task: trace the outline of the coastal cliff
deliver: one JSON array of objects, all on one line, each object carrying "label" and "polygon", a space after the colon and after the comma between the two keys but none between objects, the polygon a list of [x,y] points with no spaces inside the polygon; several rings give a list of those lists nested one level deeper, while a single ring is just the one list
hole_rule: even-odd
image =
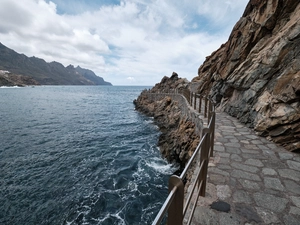
[{"label": "coastal cliff", "polygon": [[300,15],[300,0],[250,0],[243,15],[234,27],[227,42],[209,56],[198,70],[198,76],[193,79],[190,87],[196,92],[209,94],[216,103],[220,109],[237,118],[243,123],[252,128],[260,135],[264,136],[291,151],[300,152]]},{"label": "coastal cliff", "polygon": [[9,48],[0,43],[0,86],[11,86],[42,85],[112,85],[111,83],[107,82],[101,77],[97,76],[93,71],[79,67],[80,66],[75,67],[72,65],[65,67],[59,62],[52,62],[48,63],[42,59],[35,57],[28,57],[24,54],[20,54]]}]

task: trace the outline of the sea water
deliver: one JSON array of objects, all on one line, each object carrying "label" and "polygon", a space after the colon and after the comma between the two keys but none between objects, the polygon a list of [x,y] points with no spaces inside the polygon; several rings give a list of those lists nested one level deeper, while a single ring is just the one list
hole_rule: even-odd
[{"label": "sea water", "polygon": [[145,87],[97,86],[38,86],[21,88],[0,88],[0,190],[0,225],[24,224],[101,224],[105,225],[118,224],[151,224],[167,196],[167,185],[169,176],[176,170],[176,166],[168,164],[161,156],[159,150],[156,146],[159,134],[158,128],[151,119],[134,110],[133,101]]}]

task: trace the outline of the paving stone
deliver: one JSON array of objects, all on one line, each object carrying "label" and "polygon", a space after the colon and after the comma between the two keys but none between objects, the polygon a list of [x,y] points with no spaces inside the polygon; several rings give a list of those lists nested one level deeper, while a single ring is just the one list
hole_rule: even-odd
[{"label": "paving stone", "polygon": [[223,158],[229,158],[230,156],[230,154],[228,153],[219,152],[218,155]]},{"label": "paving stone", "polygon": [[232,177],[246,179],[257,181],[261,181],[260,177],[258,175],[243,171],[237,170],[234,169],[231,174]]},{"label": "paving stone", "polygon": [[219,174],[225,176],[229,176],[229,173],[225,171],[223,171],[217,168],[213,167],[211,169],[210,167],[210,172],[213,173]]},{"label": "paving stone", "polygon": [[290,168],[296,170],[300,171],[300,162],[293,161],[291,160],[287,160],[287,163]]},{"label": "paving stone", "polygon": [[281,160],[293,159],[291,158],[293,158],[293,154],[291,153],[278,153],[279,156]]},{"label": "paving stone", "polygon": [[262,160],[263,163],[265,168],[276,168],[278,171],[278,169],[282,169],[289,168],[285,165],[287,164],[278,159],[271,159],[269,160]]},{"label": "paving stone", "polygon": [[300,221],[296,219],[295,218],[294,216],[290,215],[285,215],[284,218],[284,224],[289,225],[299,225],[300,223]]},{"label": "paving stone", "polygon": [[274,196],[269,194],[263,193],[254,193],[253,197],[258,206],[278,213],[283,211],[285,209],[288,202],[288,200],[284,198]]},{"label": "paving stone", "polygon": [[283,177],[291,179],[298,182],[300,181],[300,172],[294,170],[288,169],[278,169],[278,171],[281,177]]},{"label": "paving stone", "polygon": [[268,157],[268,159],[277,159],[277,157],[273,150],[261,150],[263,154],[264,155]]},{"label": "paving stone", "polygon": [[259,167],[263,167],[264,166],[262,162],[260,160],[256,159],[249,159],[245,161],[245,165],[246,164]]},{"label": "paving stone", "polygon": [[246,144],[243,146],[247,149],[252,150],[258,150],[259,149],[256,145],[250,144]]},{"label": "paving stone", "polygon": [[260,189],[260,185],[257,183],[253,181],[242,179],[239,180],[239,181],[244,188],[247,189],[258,190]]},{"label": "paving stone", "polygon": [[247,135],[247,138],[250,139],[257,139],[259,137],[255,135]]},{"label": "paving stone", "polygon": [[278,174],[277,173],[274,169],[268,168],[264,168],[263,167],[262,172],[264,175],[269,175],[273,176],[274,174],[274,176]]},{"label": "paving stone", "polygon": [[250,144],[251,143],[247,140],[241,140],[242,143],[246,144]]},{"label": "paving stone", "polygon": [[224,152],[225,151],[225,147],[223,146],[218,145],[214,145],[214,149],[215,151],[219,151]]},{"label": "paving stone", "polygon": [[232,133],[230,133],[230,135],[223,136],[225,137],[223,138],[230,139],[236,139],[236,137],[232,135]]},{"label": "paving stone", "polygon": [[224,184],[226,181],[225,176],[217,174],[213,174],[209,173],[208,175],[209,177],[209,179],[212,183],[217,184]]},{"label": "paving stone", "polygon": [[299,162],[300,162],[300,157],[293,157],[293,160]]},{"label": "paving stone", "polygon": [[292,206],[291,207],[289,213],[292,214],[294,214],[300,216],[300,208]]},{"label": "paving stone", "polygon": [[230,147],[240,148],[241,147],[240,143],[233,143],[227,142],[229,143],[225,143],[224,145]]},{"label": "paving stone", "polygon": [[281,182],[278,178],[264,177],[264,183],[266,188],[273,189],[281,191],[285,190],[284,189],[284,187]]},{"label": "paving stone", "polygon": [[229,141],[230,140],[220,137],[222,138],[218,138],[218,141],[222,143],[228,143]]},{"label": "paving stone", "polygon": [[263,208],[257,207],[256,206],[256,210],[259,216],[261,217],[265,224],[273,224],[280,223],[280,221],[276,214],[276,213],[270,211]]},{"label": "paving stone", "polygon": [[233,200],[234,202],[243,203],[249,204],[252,203],[251,197],[249,195],[246,191],[240,190],[238,190],[234,192],[233,195]]},{"label": "paving stone", "polygon": [[285,185],[285,186],[288,191],[293,193],[296,194],[300,195],[300,187],[299,183],[297,183],[291,180],[285,180],[283,181]]},{"label": "paving stone", "polygon": [[222,157],[219,162],[220,163],[225,164],[229,164],[230,162],[229,158],[226,158]]},{"label": "paving stone", "polygon": [[232,194],[230,187],[227,185],[218,185],[216,186],[217,190],[217,195],[220,200],[226,200],[226,199],[231,197],[231,192]]},{"label": "paving stone", "polygon": [[[266,157],[259,155],[261,154],[260,151],[256,150],[252,150],[241,148],[240,150],[244,153],[249,153],[247,154],[243,154],[243,158],[244,157],[246,156],[246,158],[258,157],[259,158],[264,158]],[[247,157],[247,155],[250,155],[248,154],[252,154],[257,156],[249,156]]]},{"label": "paving stone", "polygon": [[257,145],[258,148],[262,150],[269,150],[269,147],[268,147],[264,145],[259,145],[261,144]]},{"label": "paving stone", "polygon": [[232,164],[231,162],[231,166],[237,169],[238,169],[249,172],[254,173],[256,173],[259,169],[256,167],[246,165],[241,163],[235,162],[233,162]]},{"label": "paving stone", "polygon": [[251,222],[260,223],[263,221],[257,213],[255,209],[254,209],[250,206],[245,204],[237,203],[235,206],[236,212],[241,216],[246,218],[247,220],[247,222]]},{"label": "paving stone", "polygon": [[260,140],[256,139],[257,140],[252,140],[251,143],[255,145],[261,145],[264,143]]},{"label": "paving stone", "polygon": [[272,149],[276,149],[278,146],[276,144],[270,143],[266,145]]},{"label": "paving stone", "polygon": [[294,204],[295,205],[300,208],[300,197],[295,196],[291,196],[291,199]]},{"label": "paving stone", "polygon": [[248,137],[249,136],[251,132],[250,132],[248,128],[246,131],[240,131],[240,132],[243,136]]},{"label": "paving stone", "polygon": [[197,225],[195,224],[208,225],[217,224],[219,223],[218,218],[218,214],[213,211],[215,210],[212,210],[206,207],[201,206],[197,206],[195,210],[194,218],[193,219],[193,223],[191,223]]},{"label": "paving stone", "polygon": [[231,170],[232,168],[227,164],[223,164],[219,163],[218,166],[219,169],[224,170]]},{"label": "paving stone", "polygon": [[234,154],[240,154],[241,152],[239,148],[232,147],[228,146],[226,146],[225,149],[226,152]]},{"label": "paving stone", "polygon": [[[240,225],[240,222],[238,221],[242,220],[236,215],[238,214],[224,213],[219,213],[219,223],[217,224],[222,225]],[[212,223],[211,225],[213,225]]]},{"label": "paving stone", "polygon": [[240,141],[236,138],[231,138],[228,140],[232,143],[239,143]]},{"label": "paving stone", "polygon": [[230,160],[241,162],[243,159],[237,154],[232,154],[230,158],[232,159]]}]

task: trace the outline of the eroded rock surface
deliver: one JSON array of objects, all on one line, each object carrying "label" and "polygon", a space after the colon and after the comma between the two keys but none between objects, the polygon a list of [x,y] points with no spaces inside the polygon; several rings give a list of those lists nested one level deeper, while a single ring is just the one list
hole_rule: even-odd
[{"label": "eroded rock surface", "polygon": [[163,156],[170,162],[175,162],[180,164],[181,169],[183,168],[197,146],[199,142],[199,133],[196,132],[194,123],[187,118],[183,117],[181,113],[182,109],[178,106],[178,102],[173,100],[169,95],[156,100],[151,99],[148,94],[165,93],[174,90],[175,88],[179,89],[187,86],[188,82],[187,80],[178,78],[178,74],[174,73],[170,78],[164,77],[161,82],[157,84],[150,90],[144,90],[134,102],[136,109],[137,110],[149,116],[153,117],[161,132],[162,132],[159,138],[158,145]]},{"label": "eroded rock surface", "polygon": [[227,42],[209,56],[198,70],[198,77],[194,78],[191,85],[200,93],[210,94],[220,108],[255,130],[259,134],[283,146],[290,151],[300,151],[300,4],[299,0],[250,0],[242,17],[236,24]]}]

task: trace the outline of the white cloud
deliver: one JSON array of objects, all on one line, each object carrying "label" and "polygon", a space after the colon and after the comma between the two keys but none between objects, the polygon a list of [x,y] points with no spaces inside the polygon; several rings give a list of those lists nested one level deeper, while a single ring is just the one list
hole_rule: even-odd
[{"label": "white cloud", "polygon": [[[195,0],[174,1],[168,0],[163,1],[157,0],[150,1],[142,0],[124,0],[119,4],[106,4],[95,7],[94,0],[93,7],[74,1],[72,14],[65,14],[59,11],[62,3],[65,9],[68,1],[55,0],[47,2],[43,0],[0,0],[0,41],[5,45],[17,51],[28,55],[43,58],[47,61],[57,61],[63,63],[66,67],[69,63],[93,70],[97,74],[113,84],[153,85],[161,80],[164,75],[171,75],[174,70],[182,77],[186,77],[190,80],[197,75],[197,70],[207,55],[218,48],[228,38],[229,32],[244,10],[247,0],[235,1],[229,0],[225,1]],[[74,6],[80,7],[76,15]]]}]

